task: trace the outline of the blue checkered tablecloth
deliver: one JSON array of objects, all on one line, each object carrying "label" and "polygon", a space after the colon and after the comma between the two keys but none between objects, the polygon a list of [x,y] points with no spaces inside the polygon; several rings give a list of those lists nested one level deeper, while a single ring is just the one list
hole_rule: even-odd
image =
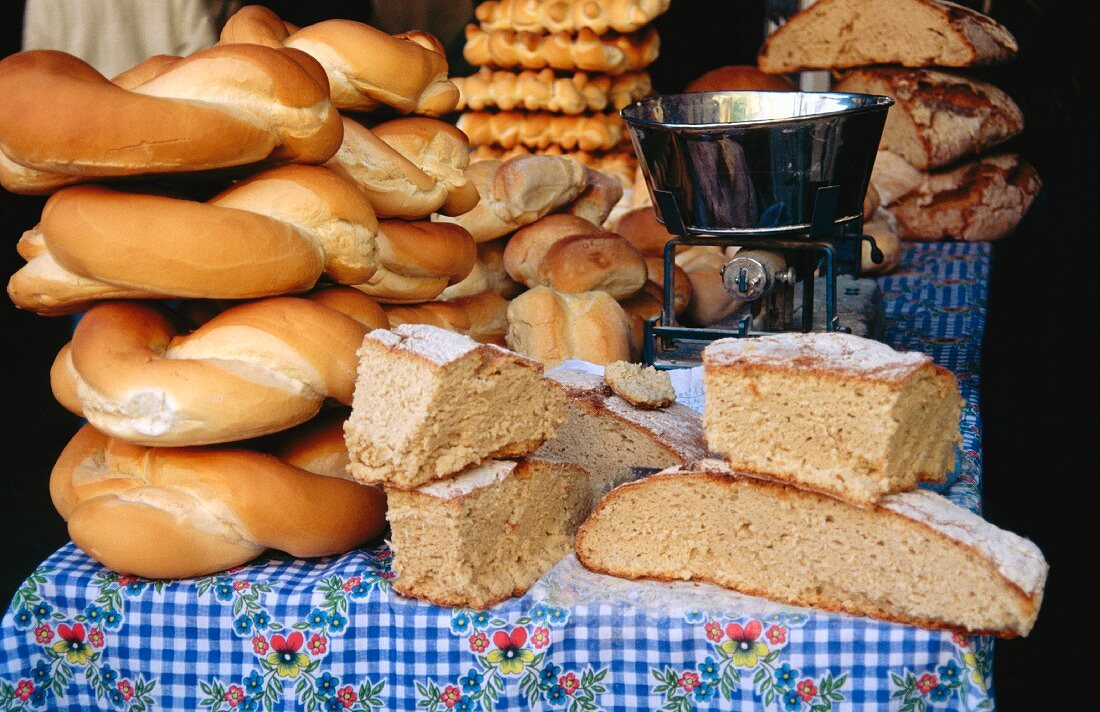
[{"label": "blue checkered tablecloth", "polygon": [[[345,710],[700,710],[757,709],[819,712],[836,709],[965,710],[992,709],[990,640],[778,605],[699,584],[630,582],[588,573],[570,555],[526,595],[483,612],[438,607],[399,597],[389,587],[391,554],[383,545],[324,560],[269,559],[203,579],[163,582],[116,576],[68,544],[43,563],[18,591],[0,626],[0,709]],[[962,422],[963,446],[947,496],[974,511],[981,507],[981,468],[978,372],[991,251],[986,244],[915,244],[906,247],[902,269],[883,280],[890,342],[900,348],[926,351],[958,375],[966,406]]]}]

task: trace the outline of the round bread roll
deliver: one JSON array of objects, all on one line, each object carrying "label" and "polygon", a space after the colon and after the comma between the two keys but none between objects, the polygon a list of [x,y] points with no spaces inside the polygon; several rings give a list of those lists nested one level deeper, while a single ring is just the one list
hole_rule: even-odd
[{"label": "round bread roll", "polygon": [[447,286],[459,283],[470,274],[476,261],[476,245],[468,232],[458,225],[442,222],[386,220],[381,222],[377,239],[379,267],[371,279],[354,287],[384,304],[418,303],[435,299]]},{"label": "round bread roll", "polygon": [[504,267],[512,278],[527,286],[545,285],[562,292],[606,291],[617,299],[625,298],[641,289],[646,279],[645,259],[624,239],[615,233],[603,232],[595,225],[585,219],[566,213],[547,216],[519,230],[507,244],[504,254]]},{"label": "round bread roll", "polygon": [[483,343],[493,343],[503,346],[508,325],[507,316],[508,301],[492,290],[487,290],[478,294],[449,301],[441,301],[405,306],[390,306],[385,309],[391,327],[407,324],[428,324],[459,333]]},{"label": "round bread roll", "polygon": [[631,243],[639,252],[648,257],[663,257],[665,244],[673,237],[657,219],[656,214],[652,206],[637,207],[624,214],[619,220],[616,231]]},{"label": "round bread roll", "polygon": [[87,554],[115,572],[151,578],[182,578],[208,575],[249,561],[271,547],[302,558],[344,553],[379,534],[385,526],[385,497],[379,490],[336,477],[314,474],[264,454],[246,450],[187,448],[151,448],[114,441],[88,425],[78,432],[63,451],[52,472],[49,489],[56,509],[67,522],[72,541]]},{"label": "round bread roll", "polygon": [[520,295],[510,303],[507,314],[508,318],[507,346],[513,350],[543,362],[546,367],[552,367],[567,359],[575,358],[598,364],[630,359],[630,320],[620,305],[607,292],[588,292],[576,294],[558,293],[546,286],[538,286]]},{"label": "round bread roll", "polygon": [[729,258],[719,248],[699,247],[690,247],[677,254],[676,262],[687,275],[691,285],[692,295],[685,317],[692,323],[698,326],[708,326],[729,317],[746,303],[732,298],[725,289],[720,271]]},{"label": "round bread roll", "polygon": [[685,88],[684,92],[702,92],[744,90],[767,91],[796,91],[797,87],[785,76],[767,74],[750,65],[728,65],[711,70],[689,83]]},{"label": "round bread roll", "polygon": [[475,295],[486,290],[492,290],[506,299],[512,299],[523,291],[523,287],[513,280],[504,268],[503,257],[506,248],[507,238],[477,244],[477,260],[473,269],[466,279],[445,289],[436,299],[446,301]]},{"label": "round bread roll", "polygon": [[613,209],[623,197],[624,187],[618,178],[591,168],[586,168],[586,186],[580,195],[566,208],[565,212],[585,219],[597,226],[603,225],[610,215]]},{"label": "round bread roll", "polygon": [[92,307],[78,323],[71,343],[61,350],[50,372],[54,393],[61,404],[113,438],[151,446],[199,445],[240,440],[283,430],[313,417],[327,398],[350,405],[357,367],[356,350],[369,329],[349,316],[307,299],[280,297],[237,305],[214,317],[190,334],[181,335],[165,311],[143,303],[109,302]]},{"label": "round bread roll", "polygon": [[65,185],[97,178],[186,173],[273,162],[322,163],[335,153],[343,136],[339,116],[329,100],[324,70],[309,56],[294,49],[273,49],[257,45],[216,46],[172,63],[165,70],[129,91],[112,83],[81,60],[60,52],[43,50],[18,53],[0,61],[0,93],[4,98],[6,111],[0,112],[0,184],[15,193],[45,194]]}]

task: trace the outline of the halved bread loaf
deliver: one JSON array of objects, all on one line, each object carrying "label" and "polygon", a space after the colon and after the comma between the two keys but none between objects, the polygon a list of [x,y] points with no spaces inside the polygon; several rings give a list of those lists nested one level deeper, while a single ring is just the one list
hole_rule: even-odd
[{"label": "halved bread loaf", "polygon": [[935,493],[920,490],[887,496],[871,509],[854,506],[833,497],[730,471],[722,461],[708,460],[622,486],[607,496],[579,531],[575,547],[579,561],[590,570],[622,577],[706,581],[744,593],[787,603],[885,619],[930,628],[960,629],[1009,637],[1028,634],[1037,616],[1048,568],[1041,553],[1033,542],[1002,530]]},{"label": "halved bread loaf", "polygon": [[766,40],[758,56],[758,66],[766,73],[779,74],[811,69],[835,69],[880,64],[899,64],[911,67],[939,66],[956,67],[995,63],[1010,59],[1017,51],[1016,41],[1008,30],[987,16],[965,7],[940,0],[821,0],[793,17]]},{"label": "halved bread loaf", "polygon": [[787,333],[751,339],[725,339],[713,342],[704,352],[706,403],[703,420],[710,449],[725,456],[734,470],[760,474],[830,493],[856,503],[871,504],[887,493],[911,489],[922,481],[942,482],[954,466],[962,402],[954,376],[922,353],[898,352],[880,342],[840,333]]},{"label": "halved bread loaf", "polygon": [[601,376],[584,371],[565,368],[548,372],[547,377],[558,383],[568,397],[568,419],[536,453],[536,457],[578,464],[589,471],[594,495],[597,499],[614,487],[635,477],[631,468],[640,467],[662,469],[704,457],[707,452],[700,419],[696,412],[678,402],[657,410],[636,408],[612,392]]},{"label": "halved bread loaf", "polygon": [[556,386],[542,376],[542,364],[491,344],[479,344],[468,337],[428,325],[404,324],[389,330],[376,330],[367,335],[358,351],[359,365],[351,415],[345,426],[345,437],[351,461],[349,472],[356,481],[408,488],[449,476],[489,458],[521,456],[537,449],[565,419],[564,397]]},{"label": "halved bread loaf", "polygon": [[485,608],[512,596],[519,596],[571,550],[578,525],[588,516],[594,504],[586,471],[574,465],[531,459],[519,461],[491,461],[465,472],[455,478],[406,491],[388,490],[391,543],[394,553],[395,591],[444,606]]}]

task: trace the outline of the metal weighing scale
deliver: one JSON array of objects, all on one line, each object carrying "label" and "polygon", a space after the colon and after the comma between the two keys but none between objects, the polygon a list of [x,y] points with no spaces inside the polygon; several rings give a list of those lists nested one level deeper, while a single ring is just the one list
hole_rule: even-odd
[{"label": "metal weighing scale", "polygon": [[[729,91],[655,96],[631,104],[622,110],[659,220],[674,237],[665,246],[662,314],[646,323],[644,354],[646,363],[668,368],[696,365],[701,345],[719,338],[756,336],[787,331],[851,331],[853,326],[838,314],[838,301],[852,315],[881,315],[881,295],[873,280],[858,279],[863,241],[870,243],[872,259],[879,264],[883,258],[872,237],[862,234],[862,206],[891,98],[881,96],[837,93]],[[744,313],[731,322],[700,329],[678,325],[674,311],[674,260],[678,246],[739,247],[722,269],[723,286],[734,299],[745,303]],[[861,334],[881,338],[881,319],[870,317],[859,324]]]}]

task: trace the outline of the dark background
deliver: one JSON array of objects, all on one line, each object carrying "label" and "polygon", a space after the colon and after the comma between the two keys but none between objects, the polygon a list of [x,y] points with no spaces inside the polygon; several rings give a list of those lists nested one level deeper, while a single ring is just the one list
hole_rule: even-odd
[{"label": "dark background", "polygon": [[[985,516],[998,525],[1037,541],[1051,565],[1042,612],[1030,637],[996,644],[994,682],[1001,709],[1065,709],[1091,698],[1092,675],[1097,665],[1097,322],[1097,30],[1096,3],[1052,0],[994,0],[992,14],[1016,35],[1022,51],[1014,64],[973,72],[1003,87],[1023,108],[1029,128],[1009,146],[1036,164],[1045,188],[1017,232],[995,246],[983,367],[981,412],[984,423]],[[68,338],[69,320],[24,314],[0,299],[7,358],[3,396],[5,461],[0,489],[0,608],[37,564],[67,540],[64,524],[50,504],[47,485],[51,464],[79,423],[59,407],[50,394],[48,371],[54,356]],[[661,60],[651,69],[656,88],[673,92],[707,69],[726,64],[752,63],[763,33],[763,2],[676,0],[657,24],[662,38]],[[0,193],[0,226],[4,232],[3,274],[10,275],[23,263],[13,248],[22,231],[36,223],[43,200]],[[359,2],[268,3],[298,25],[326,17],[368,18],[369,5]],[[0,57],[19,50],[22,4],[7,3],[0,18]]]}]

